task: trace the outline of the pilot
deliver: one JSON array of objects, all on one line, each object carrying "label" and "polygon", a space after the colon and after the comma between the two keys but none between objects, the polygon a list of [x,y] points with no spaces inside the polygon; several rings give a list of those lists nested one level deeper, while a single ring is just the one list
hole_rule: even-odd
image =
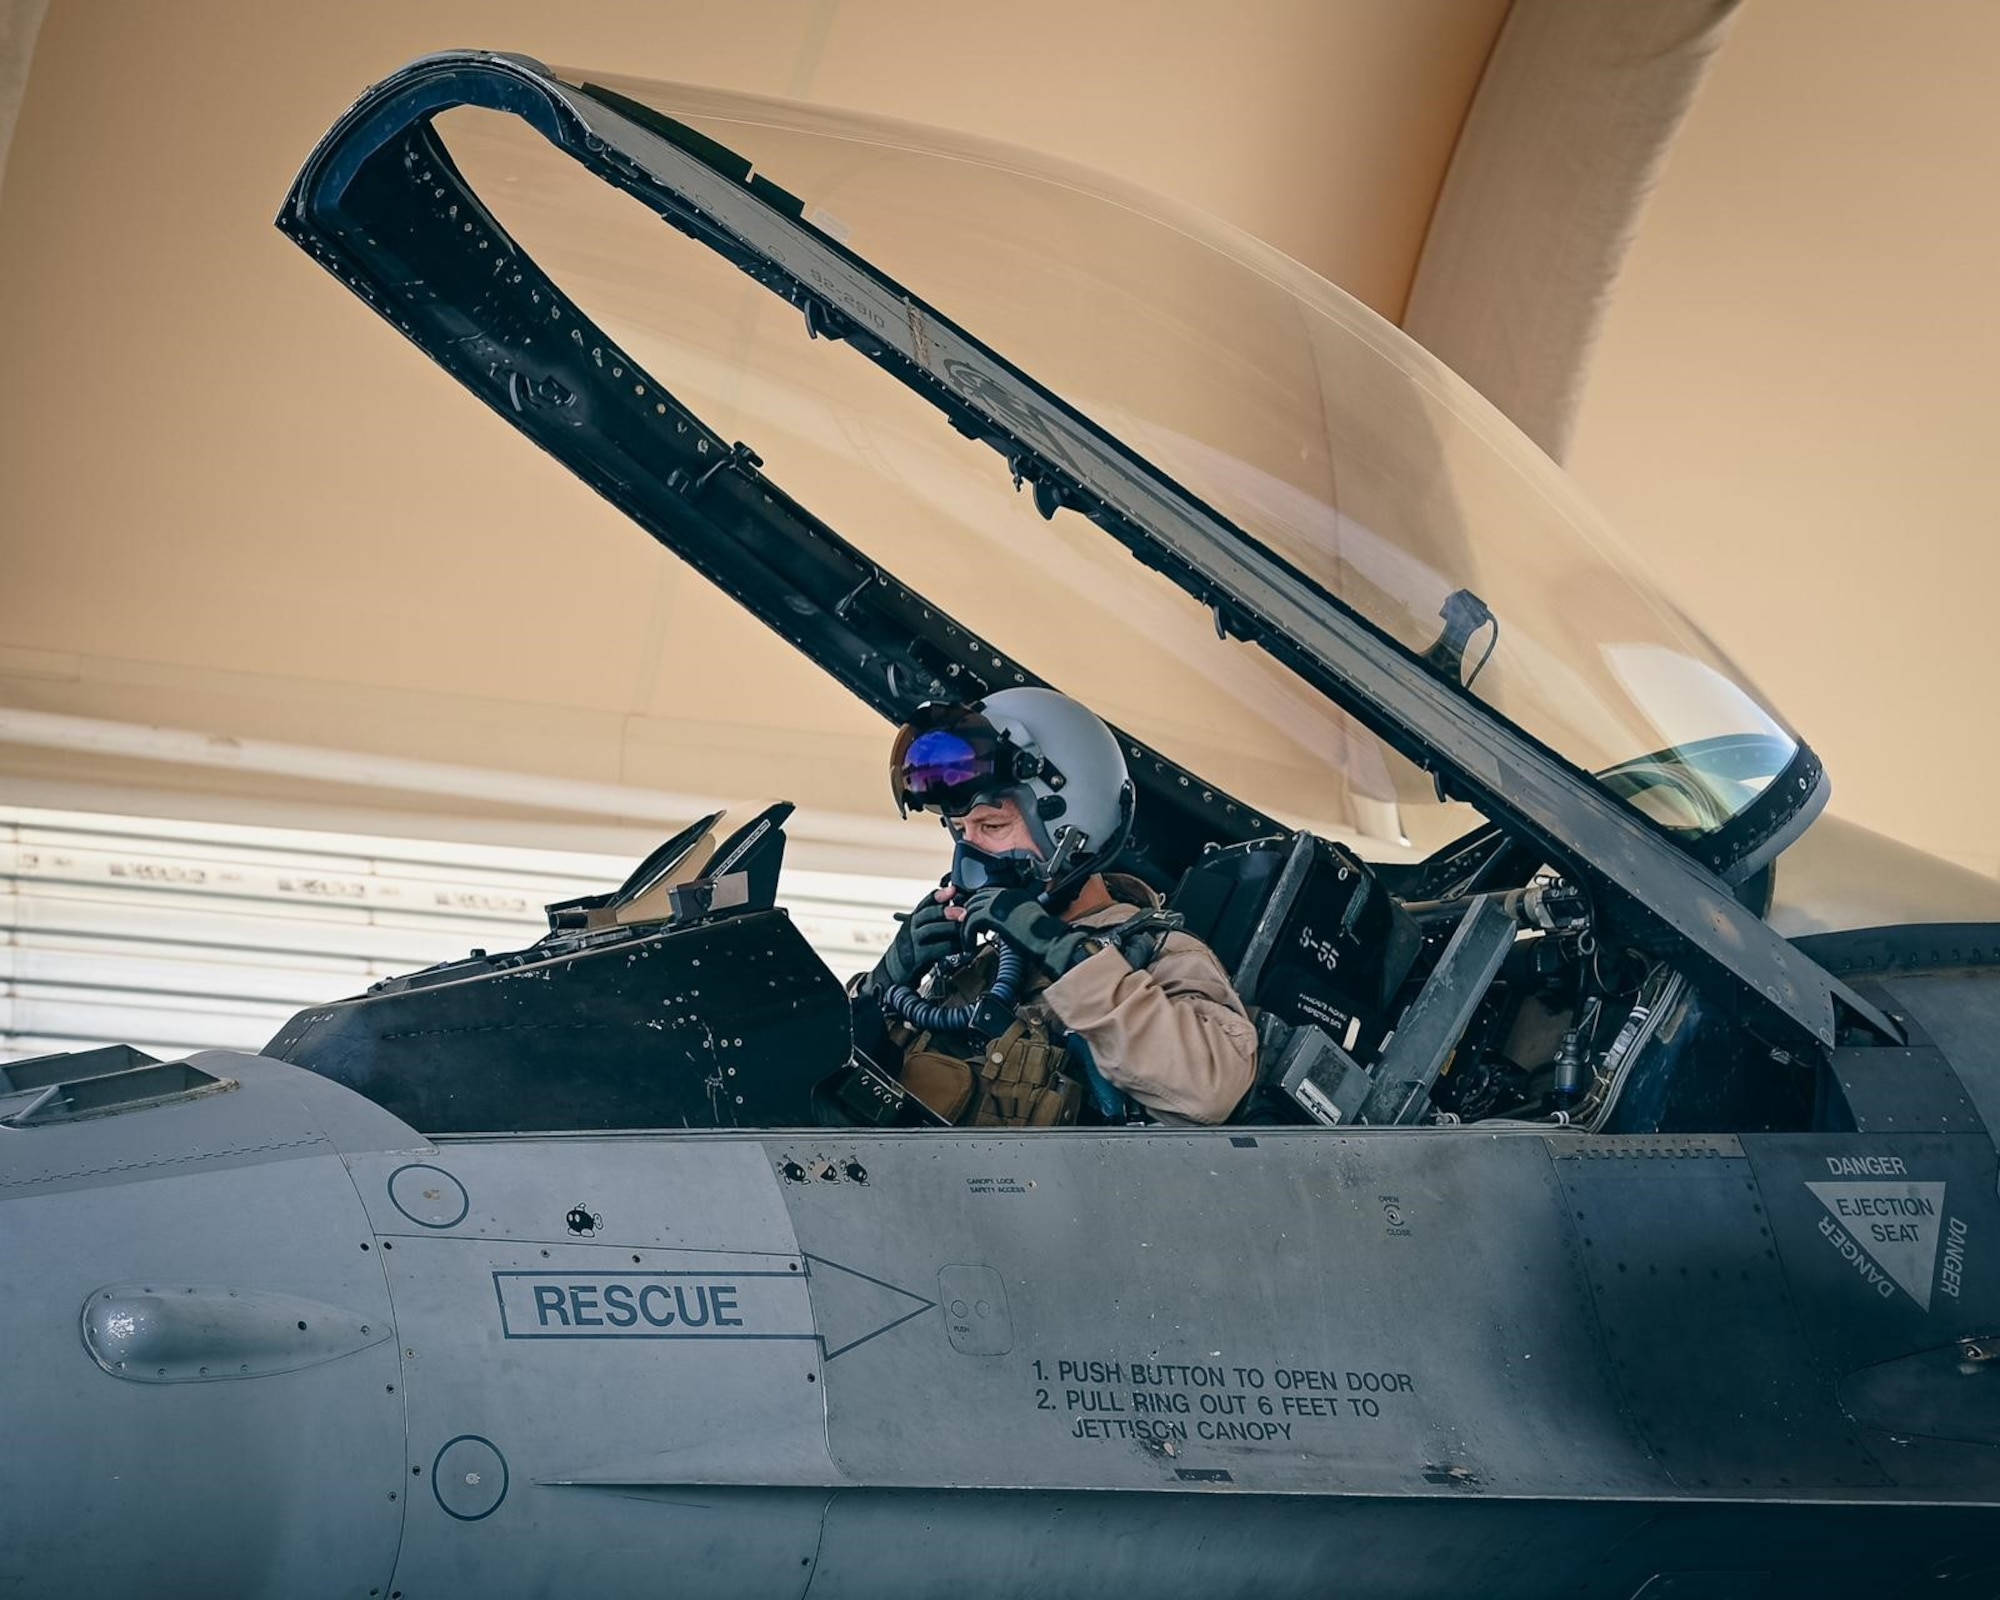
[{"label": "pilot", "polygon": [[1213,1123],[1225,1121],[1253,1086],[1257,1035],[1222,965],[1205,944],[1181,930],[1143,881],[1106,870],[1131,832],[1133,789],[1115,736],[1089,709],[1050,689],[1024,688],[1000,691],[973,705],[928,703],[898,732],[890,776],[900,811],[937,809],[955,842],[948,882],[909,913],[886,955],[856,987],[857,1040],[866,1051],[900,1063],[903,1088],[948,1121],[977,1126],[1049,1126],[1075,1122],[1087,1098],[1103,1120],[1124,1120],[1134,1104],[1161,1122]]}]

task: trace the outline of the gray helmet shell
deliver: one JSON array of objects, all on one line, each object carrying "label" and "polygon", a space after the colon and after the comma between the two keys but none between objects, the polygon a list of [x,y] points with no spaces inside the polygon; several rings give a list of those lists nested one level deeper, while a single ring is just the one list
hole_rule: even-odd
[{"label": "gray helmet shell", "polygon": [[1044,856],[1052,856],[1064,830],[1078,829],[1085,836],[1064,877],[1073,883],[1109,865],[1127,840],[1132,814],[1133,790],[1119,742],[1103,721],[1082,704],[1052,689],[1024,687],[995,692],[973,707],[1017,747],[1043,758],[1046,770],[1010,788]]}]

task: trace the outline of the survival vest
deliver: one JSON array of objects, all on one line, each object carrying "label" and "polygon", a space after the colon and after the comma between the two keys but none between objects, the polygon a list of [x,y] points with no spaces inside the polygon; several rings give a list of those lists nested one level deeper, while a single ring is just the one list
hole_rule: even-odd
[{"label": "survival vest", "polygon": [[[984,1040],[969,1033],[920,1033],[900,1025],[890,1035],[905,1048],[899,1078],[904,1087],[937,1114],[958,1125],[978,1127],[1048,1127],[1075,1124],[1085,1097],[1081,1039],[1073,1039],[1040,995],[1056,980],[1046,970],[1034,969],[1014,1004],[1014,1020],[997,1036]],[[1148,967],[1176,918],[1158,911],[1156,898],[1139,882],[1119,876],[1106,878],[1118,902],[1133,909],[1130,918],[1100,925],[1107,943],[1115,944],[1134,969]],[[934,989],[929,997],[955,1004],[974,1000],[990,988],[997,973],[998,951],[991,945]]]}]

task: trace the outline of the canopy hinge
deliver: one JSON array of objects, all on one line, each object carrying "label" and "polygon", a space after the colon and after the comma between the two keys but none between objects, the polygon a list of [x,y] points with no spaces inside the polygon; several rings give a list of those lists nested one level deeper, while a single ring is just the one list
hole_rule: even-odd
[{"label": "canopy hinge", "polygon": [[720,472],[730,469],[736,470],[747,479],[754,479],[764,462],[746,443],[738,441],[731,446],[728,453],[717,457],[696,475],[691,475],[682,469],[676,469],[668,475],[667,486],[689,500],[698,499]]}]

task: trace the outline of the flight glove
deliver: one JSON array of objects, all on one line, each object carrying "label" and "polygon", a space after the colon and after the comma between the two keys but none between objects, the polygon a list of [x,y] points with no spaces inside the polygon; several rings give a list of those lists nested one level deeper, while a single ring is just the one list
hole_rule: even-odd
[{"label": "flight glove", "polygon": [[1103,931],[1067,924],[1047,911],[1032,894],[1021,890],[995,887],[980,890],[969,899],[963,925],[968,937],[987,931],[1059,977],[1092,952],[1089,947],[1103,939]]},{"label": "flight glove", "polygon": [[870,987],[878,991],[890,985],[914,986],[918,979],[941,959],[963,948],[963,924],[946,917],[946,905],[928,894],[910,913],[897,915],[901,925],[892,943],[870,974]]}]

